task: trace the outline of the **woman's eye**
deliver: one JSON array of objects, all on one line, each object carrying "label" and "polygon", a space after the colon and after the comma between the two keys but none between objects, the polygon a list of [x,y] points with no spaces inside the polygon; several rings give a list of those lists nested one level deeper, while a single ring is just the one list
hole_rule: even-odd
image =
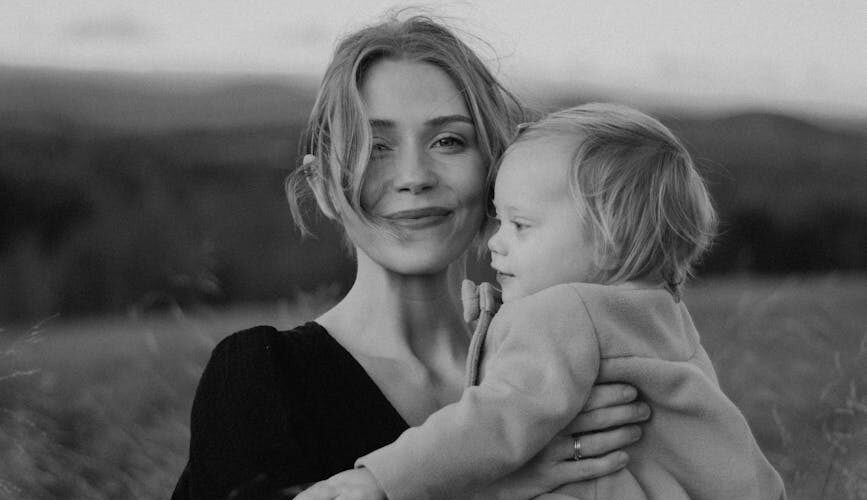
[{"label": "woman's eye", "polygon": [[460,138],[452,136],[445,136],[447,137],[442,137],[434,141],[433,146],[443,148],[455,148],[463,146],[464,142]]},{"label": "woman's eye", "polygon": [[390,155],[391,149],[386,143],[378,142],[372,144],[371,148],[371,152],[370,156],[372,161],[380,161],[384,160]]}]

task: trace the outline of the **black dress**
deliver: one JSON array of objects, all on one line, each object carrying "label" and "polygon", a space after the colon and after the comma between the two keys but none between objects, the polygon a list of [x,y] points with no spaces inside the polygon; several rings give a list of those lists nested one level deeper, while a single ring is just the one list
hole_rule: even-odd
[{"label": "black dress", "polygon": [[283,490],[294,485],[315,482],[352,467],[357,458],[394,441],[408,426],[359,364],[320,324],[309,322],[288,332],[262,326],[232,334],[216,346],[200,380],[192,407],[190,454],[188,463],[172,495],[173,500],[223,499],[230,496],[238,500],[284,498]]}]

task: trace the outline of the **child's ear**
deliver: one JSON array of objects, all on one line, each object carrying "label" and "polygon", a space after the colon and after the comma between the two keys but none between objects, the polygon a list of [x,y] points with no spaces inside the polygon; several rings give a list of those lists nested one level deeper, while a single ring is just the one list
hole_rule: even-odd
[{"label": "child's ear", "polygon": [[610,255],[598,255],[596,261],[597,259],[597,265],[600,270],[608,272],[613,270],[618,267],[618,263],[616,258]]},{"label": "child's ear", "polygon": [[617,257],[618,253],[615,248],[610,248],[610,245],[602,245],[596,247],[594,258],[594,264],[598,270],[604,275],[616,270],[620,265],[620,259]]},{"label": "child's ear", "polygon": [[337,218],[329,199],[322,175],[319,173],[320,169],[319,160],[316,156],[308,154],[303,157],[301,169],[304,169],[306,181],[308,185],[313,193],[319,208],[326,217],[337,220]]}]

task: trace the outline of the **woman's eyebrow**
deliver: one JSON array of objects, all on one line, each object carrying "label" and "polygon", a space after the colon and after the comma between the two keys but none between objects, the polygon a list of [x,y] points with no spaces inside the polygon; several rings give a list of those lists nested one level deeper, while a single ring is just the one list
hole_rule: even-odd
[{"label": "woman's eyebrow", "polygon": [[370,127],[374,129],[390,129],[395,127],[395,122],[391,120],[379,119],[370,119],[369,122]]},{"label": "woman's eyebrow", "polygon": [[451,115],[447,115],[435,117],[430,119],[425,122],[425,125],[434,127],[456,122],[461,122],[469,124],[474,126],[474,124],[471,118],[465,115],[455,114]]},{"label": "woman's eyebrow", "polygon": [[[457,114],[453,114],[449,115],[438,116],[425,121],[424,124],[427,127],[436,127],[455,122],[466,123],[473,126],[474,124],[471,118],[465,115]],[[369,120],[370,127],[376,129],[391,129],[396,127],[396,123],[394,120],[386,119],[379,119],[375,118]]]}]

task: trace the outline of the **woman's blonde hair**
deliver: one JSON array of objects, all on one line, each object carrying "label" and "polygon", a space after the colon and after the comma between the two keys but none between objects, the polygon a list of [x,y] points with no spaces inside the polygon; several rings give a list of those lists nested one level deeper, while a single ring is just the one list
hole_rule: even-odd
[{"label": "woman's blonde hair", "polygon": [[515,143],[553,134],[575,137],[575,149],[570,168],[569,179],[572,196],[584,205],[584,218],[593,238],[600,275],[595,280],[600,283],[609,284],[650,277],[663,279],[674,295],[679,298],[682,285],[691,274],[694,265],[711,243],[716,227],[716,214],[708,191],[687,150],[671,131],[656,119],[631,108],[612,104],[592,103],[555,112],[523,128]]},{"label": "woman's blonde hair", "polygon": [[524,120],[524,109],[517,98],[502,86],[472,49],[442,23],[424,15],[415,15],[403,20],[401,11],[382,22],[357,31],[345,37],[338,45],[324,76],[300,146],[299,157],[314,155],[315,159],[296,168],[286,180],[286,189],[293,219],[303,234],[309,233],[299,204],[305,194],[312,192],[325,216],[342,224],[350,217],[355,217],[376,228],[378,223],[361,205],[361,192],[372,147],[372,135],[361,94],[367,70],[378,61],[386,59],[427,63],[438,67],[448,75],[462,94],[474,125],[480,150],[489,168],[489,177],[493,175],[492,165],[505,150],[513,136],[515,125]]}]

